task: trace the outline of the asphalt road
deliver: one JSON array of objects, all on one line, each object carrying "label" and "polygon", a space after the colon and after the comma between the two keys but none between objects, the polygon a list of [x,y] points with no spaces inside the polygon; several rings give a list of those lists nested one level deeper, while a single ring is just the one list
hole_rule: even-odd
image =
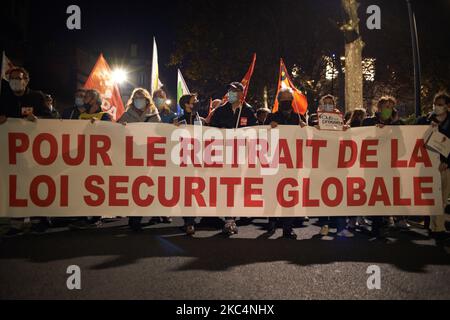
[{"label": "asphalt road", "polygon": [[[252,224],[240,227],[240,233],[229,239],[223,238],[218,230],[205,228],[200,229],[194,238],[185,237],[179,228],[183,224],[180,218],[170,225],[161,224],[147,227],[139,234],[132,233],[126,227],[126,220],[104,223],[102,228],[93,230],[71,231],[64,229],[55,229],[43,235],[27,235],[1,240],[0,245],[0,299],[244,299],[450,299],[450,251],[448,245],[438,245],[424,236],[424,231],[417,227],[407,231],[391,230],[390,235],[391,243],[372,241],[365,234],[359,233],[352,239],[321,238],[317,235],[319,228],[313,219],[302,227],[295,229],[300,238],[296,241],[280,239],[281,229],[271,238],[265,237],[264,220],[255,220]],[[67,267],[74,264],[81,268],[81,290],[69,291],[66,286]],[[381,268],[381,290],[371,290],[367,288],[367,269],[372,264]]]}]

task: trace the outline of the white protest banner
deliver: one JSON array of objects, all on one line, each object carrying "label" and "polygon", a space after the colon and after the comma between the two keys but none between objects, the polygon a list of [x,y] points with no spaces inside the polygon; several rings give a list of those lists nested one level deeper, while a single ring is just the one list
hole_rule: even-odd
[{"label": "white protest banner", "polygon": [[397,126],[354,128],[345,132],[327,131],[296,126],[281,126],[276,129],[257,127],[233,130],[188,126],[181,128],[165,124],[137,123],[124,126],[117,123],[63,120],[39,120],[35,123],[17,119],[10,119],[0,127],[0,144],[4,147],[0,157],[0,217],[49,216],[241,216],[249,217],[385,215],[426,215],[443,214],[439,169],[439,155],[426,149],[424,139],[427,126]]}]

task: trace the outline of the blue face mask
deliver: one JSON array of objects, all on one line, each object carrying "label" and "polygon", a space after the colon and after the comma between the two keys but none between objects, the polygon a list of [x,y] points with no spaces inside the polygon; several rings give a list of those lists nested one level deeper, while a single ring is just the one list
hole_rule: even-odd
[{"label": "blue face mask", "polygon": [[134,101],[134,105],[137,109],[142,110],[144,110],[146,108],[147,104],[147,100],[146,99],[142,99],[138,98],[140,99],[135,99]]},{"label": "blue face mask", "polygon": [[84,99],[80,97],[77,97],[75,100],[75,106],[78,107],[82,107],[84,104]]},{"label": "blue face mask", "polygon": [[228,98],[229,102],[233,104],[237,102],[238,102],[239,98],[238,99],[238,94],[235,92],[229,92],[228,94]]},{"label": "blue face mask", "polygon": [[159,108],[164,105],[165,101],[165,99],[161,98],[156,98],[155,100],[155,104],[157,108]]}]

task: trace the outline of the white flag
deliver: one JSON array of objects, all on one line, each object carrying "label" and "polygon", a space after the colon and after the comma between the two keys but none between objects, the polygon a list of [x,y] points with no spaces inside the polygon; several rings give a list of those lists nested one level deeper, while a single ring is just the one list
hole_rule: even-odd
[{"label": "white flag", "polygon": [[163,85],[159,79],[159,71],[158,58],[158,54],[156,40],[154,37],[153,52],[152,66],[151,81],[151,94],[154,95],[152,94],[163,86]]},{"label": "white flag", "polygon": [[179,100],[183,95],[187,95],[191,93],[190,92],[188,88],[180,70],[178,68],[178,72],[177,91],[177,102],[179,102]]},{"label": "white flag", "polygon": [[181,116],[183,113],[183,111],[180,105],[179,106],[179,102],[182,96],[190,94],[190,90],[188,88],[180,70],[178,69],[177,91],[177,112],[178,116]]},{"label": "white flag", "polygon": [[15,67],[6,55],[4,51],[3,50],[2,58],[1,77],[1,79],[8,81],[8,80],[6,76],[9,70]]}]

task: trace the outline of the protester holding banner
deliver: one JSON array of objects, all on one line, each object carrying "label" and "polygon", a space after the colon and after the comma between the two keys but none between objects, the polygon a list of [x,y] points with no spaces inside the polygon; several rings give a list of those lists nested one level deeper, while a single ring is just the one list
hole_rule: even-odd
[{"label": "protester holding banner", "polygon": [[280,90],[277,98],[279,103],[279,108],[277,112],[268,114],[268,115],[265,121],[265,125],[271,125],[273,129],[279,125],[295,125],[303,127],[307,126],[305,117],[295,112],[294,111],[292,106],[293,98],[293,93],[292,89],[288,88],[284,88]]},{"label": "protester holding banner", "polygon": [[[352,128],[361,127],[363,122],[367,115],[367,113],[365,109],[361,108],[356,108],[350,113],[350,117],[349,118],[346,122],[347,126],[351,127]],[[366,229],[369,225],[369,221],[364,217],[361,216],[357,217],[353,217],[349,219],[348,226],[349,229],[355,229],[358,227],[366,227]]]},{"label": "protester holding banner", "polygon": [[[378,100],[374,116],[365,118],[363,121],[362,126],[376,126],[382,128],[386,125],[402,125],[403,123],[398,116],[398,112],[395,106],[397,102],[395,98],[391,96],[383,96]],[[383,225],[387,223],[388,225],[393,226],[395,225],[395,220],[391,217],[382,217],[378,216],[376,217],[372,217],[372,235],[377,238],[383,239],[385,238],[384,234]],[[405,218],[400,218],[397,223],[398,227],[406,229],[410,227]]]},{"label": "protester holding banner", "polygon": [[133,91],[131,96],[126,106],[126,111],[118,121],[119,123],[123,124],[140,122],[153,123],[161,123],[161,118],[150,94],[146,89],[138,88]]},{"label": "protester holding banner", "polygon": [[322,97],[321,97],[319,101],[319,105],[317,110],[317,114],[312,115],[309,120],[309,125],[318,128],[319,122],[319,113],[334,113],[338,114],[342,116],[342,114],[338,108],[336,107],[337,103],[336,102],[336,98],[332,95],[326,95]]},{"label": "protester holding banner", "polygon": [[271,114],[271,110],[267,108],[259,108],[256,113],[257,121],[258,121],[258,125],[264,125],[269,114]]},{"label": "protester holding banner", "polygon": [[[438,132],[450,139],[450,96],[444,92],[440,92],[434,97],[433,110],[429,115],[422,117],[417,120],[417,124],[422,125],[431,125],[438,128]],[[450,156],[441,154],[440,155],[441,165],[440,163],[439,170],[441,173],[442,193],[443,207],[447,207],[447,201],[450,194]],[[446,237],[445,219],[445,215],[438,215],[436,216],[426,217],[425,227],[429,228],[430,234],[433,238],[440,239]]]},{"label": "protester holding banner", "polygon": [[206,122],[205,118],[200,117],[197,111],[196,111],[198,103],[197,94],[188,94],[181,97],[179,101],[179,104],[184,113],[173,121],[176,125],[180,125],[184,124],[189,125],[200,124],[204,125]]},{"label": "protester holding banner", "polygon": [[[54,115],[48,107],[47,108],[46,98],[43,92],[39,91],[31,90],[28,86],[30,79],[29,73],[24,68],[18,67],[13,67],[8,72],[7,78],[8,76],[9,85],[11,90],[4,91],[0,97],[0,124],[5,122],[8,117],[13,118],[25,118],[31,121],[35,121],[39,118],[46,118],[51,119]],[[43,233],[49,226],[49,222],[47,218],[42,217],[37,219],[37,223],[33,223],[32,228],[32,232]],[[8,232],[8,235],[12,235],[21,232],[21,225],[17,228],[13,226]]]},{"label": "protester holding banner", "polygon": [[378,100],[376,110],[374,116],[365,118],[363,122],[363,126],[377,126],[382,127],[386,125],[402,125],[403,123],[398,117],[398,110],[394,107],[397,103],[396,99],[391,96],[383,96]]},{"label": "protester holding banner", "polygon": [[84,100],[85,95],[86,91],[85,89],[79,89],[75,91],[74,102],[74,106],[69,108],[64,109],[62,115],[62,119],[71,120],[75,119],[79,119],[80,115],[86,111],[85,109]]},{"label": "protester holding banner", "polygon": [[51,116],[54,119],[59,119],[60,117],[60,115],[58,111],[54,106],[54,101],[53,97],[49,94],[45,94],[45,103],[46,107],[50,110]]},{"label": "protester holding banner", "polygon": [[[167,95],[165,91],[160,89],[154,91],[152,98],[155,105],[159,113],[160,118],[162,123],[173,124],[177,116],[174,112],[172,112],[167,104]],[[159,217],[154,219],[153,217],[152,222],[160,223],[158,222],[166,223],[171,223],[173,218],[167,217]]]},{"label": "protester holding banner", "polygon": [[[161,123],[161,119],[150,94],[146,89],[140,88],[135,88],[126,106],[126,111],[118,121],[118,123],[125,125],[129,123],[137,123],[141,122],[150,123]],[[142,230],[142,217],[129,217],[129,226],[132,230],[137,232]]]},{"label": "protester holding banner", "polygon": [[153,99],[154,103],[158,110],[162,123],[164,123],[173,124],[175,119],[177,115],[173,112],[171,111],[169,106],[167,104],[167,95],[165,91],[161,89],[157,89],[153,94]]},{"label": "protester holding banner", "polygon": [[[174,123],[176,126],[187,125],[205,125],[205,119],[201,118],[195,110],[198,103],[197,96],[196,94],[188,94],[182,96],[178,102],[180,107],[183,111],[183,115],[175,119]],[[183,228],[188,236],[193,236],[195,233],[195,217],[184,217],[184,226]]]},{"label": "protester holding banner", "polygon": [[[293,90],[290,88],[282,88],[279,92],[277,99],[278,101],[279,108],[277,112],[268,114],[265,124],[275,128],[279,125],[292,125],[299,126],[302,128],[306,126],[306,119],[301,115],[295,112],[292,104],[294,100]],[[274,234],[276,229],[277,220],[281,221],[283,229],[283,238],[290,239],[297,239],[297,236],[293,230],[293,223],[295,218],[291,217],[287,218],[269,218],[268,233],[270,234]]]},{"label": "protester holding banner", "polygon": [[46,107],[44,94],[40,91],[31,90],[28,86],[30,79],[29,73],[23,68],[19,67],[14,67],[9,72],[8,78],[11,91],[4,91],[0,97],[0,117],[22,118],[26,118],[30,120],[34,120],[38,118],[53,118],[50,110]]},{"label": "protester holding banner", "polygon": [[102,110],[102,99],[100,94],[96,89],[91,89],[86,91],[84,98],[84,106],[85,112],[81,113],[79,119],[84,120],[91,120],[92,122],[99,121],[111,121],[110,115],[106,112]]},{"label": "protester holding banner", "polygon": [[[256,117],[251,106],[245,102],[245,98],[244,94],[245,88],[242,83],[234,82],[228,86],[228,102],[216,109],[212,117],[210,126],[218,128],[233,129],[257,125],[257,121]],[[234,218],[226,218],[225,225],[223,231],[224,235],[230,236],[238,233],[238,229]]]},{"label": "protester holding banner", "polygon": [[228,87],[228,102],[216,109],[211,120],[211,126],[219,128],[234,129],[250,126],[253,126],[257,124],[257,120],[252,108],[249,104],[242,100],[244,95],[244,86],[238,82],[233,82]]},{"label": "protester holding banner", "polygon": [[[106,112],[102,110],[102,99],[100,94],[96,89],[86,90],[84,97],[84,104],[82,108],[85,111],[80,114],[79,119],[82,120],[89,120],[93,123],[96,121],[111,121],[110,115]],[[84,217],[77,219],[77,221],[71,224],[71,227],[77,229],[93,228],[101,226],[101,217]]]},{"label": "protester holding banner", "polygon": [[349,120],[346,123],[348,126],[352,128],[357,127],[361,127],[363,122],[367,115],[366,112],[366,110],[362,108],[358,108],[354,109],[350,116]]},{"label": "protester holding banner", "polygon": [[[354,237],[354,234],[347,229],[347,217],[319,217],[319,224],[321,225],[320,236],[328,236],[330,227],[331,224],[335,224],[337,228],[337,236],[342,237],[348,237],[346,238]],[[337,106],[336,98],[332,95],[329,94],[322,97],[319,101],[319,105],[317,110],[318,116],[317,122],[312,123],[316,129],[321,130],[319,118],[321,113],[333,113],[339,115],[342,119],[343,124],[343,116]],[[346,124],[340,127],[340,131],[344,131],[349,128]]]}]

